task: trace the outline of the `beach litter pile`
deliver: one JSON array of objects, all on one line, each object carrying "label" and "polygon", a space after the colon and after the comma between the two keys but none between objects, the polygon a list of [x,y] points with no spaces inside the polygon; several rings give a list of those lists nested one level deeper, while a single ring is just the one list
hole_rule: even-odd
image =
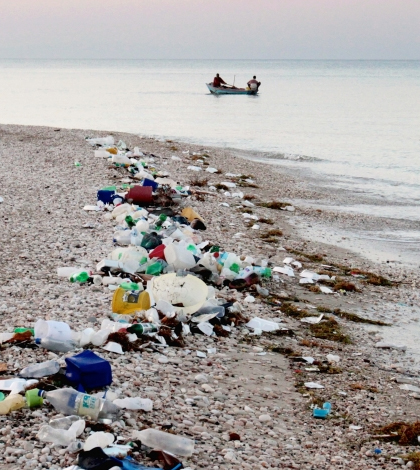
[{"label": "beach litter pile", "polygon": [[[177,468],[248,469],[260,464],[264,468],[296,468],[292,456],[315,445],[295,443],[287,416],[296,412],[295,386],[311,405],[299,411],[314,433],[324,424],[343,419],[351,392],[360,398],[365,387],[352,379],[349,393],[343,371],[356,369],[353,362],[359,353],[350,358],[340,348],[352,342],[332,315],[360,322],[369,320],[345,312],[293,301],[292,289],[306,289],[333,300],[354,292],[350,282],[338,278],[342,272],[362,283],[370,275],[322,264],[317,269],[296,252],[282,249],[253,252],[238,244],[247,237],[240,231],[231,236],[238,249],[225,250],[211,214],[200,210],[200,197],[217,198],[221,210],[239,209],[252,234],[261,234],[266,247],[282,233],[278,228],[263,232],[261,227],[271,221],[252,212],[257,207],[294,213],[294,206],[284,203],[261,203],[246,197],[241,188],[256,185],[251,176],[225,172],[220,183],[193,178],[186,184],[171,176],[157,156],[135,147],[131,152],[125,143],[109,137],[87,140],[94,147],[92,159],[102,159],[120,177],[117,183],[97,189],[97,201],[86,201],[84,213],[95,221],[101,219],[109,230],[108,238],[114,247],[93,263],[76,258],[57,266],[58,289],[69,286],[75,291],[101,299],[97,317],[85,317],[82,310],[76,322],[57,313],[37,318],[32,324],[16,324],[13,332],[0,333],[0,346],[6,362],[0,364],[0,414],[6,418],[3,436],[9,432],[26,442],[22,452],[8,444],[2,461],[26,468],[110,469]],[[192,154],[183,163],[191,174],[220,174],[218,169],[205,164],[205,156]],[[284,355],[289,358],[294,384],[291,389],[275,379],[272,371],[285,369]],[[387,348],[398,353],[404,348],[378,341],[376,350]],[[349,430],[354,434],[365,427],[352,424]],[[417,391],[415,384],[405,385],[400,390]],[[321,348],[313,358],[308,355],[312,348]],[[360,424],[361,416],[352,416],[353,423]],[[314,460],[323,466],[323,453]],[[182,162],[180,157],[172,156],[172,163]],[[82,228],[91,229],[96,223],[87,223]],[[372,413],[372,402],[365,407]]]}]

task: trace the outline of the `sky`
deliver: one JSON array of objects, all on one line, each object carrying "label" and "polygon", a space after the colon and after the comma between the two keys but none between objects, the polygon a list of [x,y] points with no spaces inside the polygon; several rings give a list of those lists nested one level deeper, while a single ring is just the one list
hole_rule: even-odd
[{"label": "sky", "polygon": [[420,0],[178,0],[0,0],[0,58],[95,59],[414,59],[420,59]]}]

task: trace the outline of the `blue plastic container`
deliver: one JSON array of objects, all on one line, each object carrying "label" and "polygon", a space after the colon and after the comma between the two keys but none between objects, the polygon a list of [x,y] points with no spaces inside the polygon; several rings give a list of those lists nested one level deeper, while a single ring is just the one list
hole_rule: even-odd
[{"label": "blue plastic container", "polygon": [[97,191],[97,199],[98,201],[102,201],[105,204],[109,204],[113,203],[113,197],[115,193],[115,191],[114,190],[106,189],[102,189]]},{"label": "blue plastic container", "polygon": [[319,418],[324,419],[328,416],[331,410],[331,405],[329,402],[325,402],[322,409],[318,408],[314,408],[313,411],[313,415],[315,418]]},{"label": "blue plastic container", "polygon": [[147,178],[145,178],[142,185],[144,186],[148,186],[152,187],[153,192],[154,191],[158,188],[159,184],[154,181]]},{"label": "blue plastic container", "polygon": [[90,350],[86,350],[79,354],[65,359],[67,366],[66,373],[66,377],[74,387],[83,392],[87,389],[93,389],[105,387],[112,383],[112,373],[110,363]]}]

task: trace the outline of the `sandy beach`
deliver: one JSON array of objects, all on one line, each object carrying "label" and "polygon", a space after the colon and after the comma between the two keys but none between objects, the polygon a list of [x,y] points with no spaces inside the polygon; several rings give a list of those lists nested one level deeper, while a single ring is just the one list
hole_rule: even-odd
[{"label": "sandy beach", "polygon": [[[127,412],[111,428],[124,444],[132,439],[133,430],[161,426],[196,440],[194,456],[182,462],[187,469],[237,470],[267,468],[322,469],[390,469],[410,460],[400,458],[417,449],[379,438],[381,428],[393,422],[416,422],[420,409],[419,394],[399,388],[403,384],[420,385],[420,351],[417,347],[419,296],[418,252],[397,252],[398,247],[390,243],[384,248],[374,241],[354,240],[352,234],[362,230],[411,229],[415,222],[338,210],[342,202],[360,203],[360,198],[335,188],[321,187],[293,171],[241,157],[229,151],[172,141],[160,141],[131,134],[1,124],[0,129],[0,210],[1,226],[0,312],[1,332],[11,332],[18,326],[32,327],[37,318],[67,321],[76,332],[88,327],[98,328],[102,319],[109,317],[112,294],[105,286],[76,285],[56,276],[56,267],[76,265],[93,267],[113,249],[112,233],[115,224],[100,213],[84,212],[83,206],[96,203],[96,191],[102,187],[132,181],[125,169],[115,169],[107,160],[96,158],[84,138],[113,135],[116,141],[122,139],[130,149],[137,146],[147,155],[153,154],[154,164],[175,180],[203,192],[182,202],[191,206],[204,218],[207,228],[203,237],[227,251],[269,260],[272,267],[282,267],[285,257],[293,257],[307,270],[336,277],[336,281],[314,285],[299,284],[299,270],[291,277],[281,274],[262,285],[271,292],[268,298],[256,295],[255,303],[244,303],[247,293],[225,288],[217,294],[245,305],[244,315],[250,319],[256,316],[279,322],[286,333],[254,335],[243,324],[233,328],[229,337],[185,336],[186,348],[167,347],[159,353],[151,349],[119,356],[93,347],[112,364],[114,379],[112,387],[123,396],[139,396],[154,400],[153,412]],[[6,469],[61,469],[76,463],[77,456],[37,440],[38,428],[57,414],[51,406],[33,410],[25,409],[0,417],[0,467]],[[56,358],[62,364],[71,353],[57,355],[49,351],[2,344],[0,379],[10,378],[28,364]],[[254,207],[243,207],[241,198],[227,196],[224,181],[241,181],[235,191],[241,191]],[[326,421],[313,418],[312,407],[330,401],[333,410]],[[323,313],[326,330],[300,320]],[[266,207],[273,201],[286,203],[295,210],[282,210]],[[380,341],[408,347],[407,351],[376,346]],[[201,359],[195,353],[215,347],[217,352]],[[149,467],[153,463],[135,451],[134,457]],[[312,381],[324,387],[312,390],[303,384]],[[320,291],[321,284],[334,290],[328,295]],[[385,323],[391,326],[362,323],[361,319]],[[205,171],[207,165],[221,171],[215,175]],[[327,355],[339,356],[338,361],[328,361]],[[187,170],[190,165],[201,167],[201,171]],[[301,358],[313,357],[313,365]],[[203,155],[206,165],[196,161]],[[231,178],[225,173],[244,176]],[[256,183],[246,183],[247,176]]]}]

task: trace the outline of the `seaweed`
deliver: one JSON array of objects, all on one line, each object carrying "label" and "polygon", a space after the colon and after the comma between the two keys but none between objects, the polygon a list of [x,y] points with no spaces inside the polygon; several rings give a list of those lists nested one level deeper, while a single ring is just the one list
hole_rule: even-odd
[{"label": "seaweed", "polygon": [[411,468],[414,470],[420,470],[420,452],[413,452],[406,455],[402,456],[403,459],[407,461],[413,462],[413,466]]},{"label": "seaweed", "polygon": [[193,178],[187,183],[191,186],[202,187],[207,186],[209,180],[210,179],[206,178],[201,179],[197,177],[195,178]]},{"label": "seaweed", "polygon": [[246,194],[248,195],[244,195],[243,198],[245,200],[253,200],[257,197],[256,196],[251,194]]},{"label": "seaweed", "polygon": [[271,201],[269,202],[261,202],[257,204],[258,206],[276,210],[280,210],[285,208],[286,207],[292,205],[289,203],[277,201]]},{"label": "seaweed", "polygon": [[258,222],[270,225],[273,225],[274,223],[275,222],[271,219],[267,218],[260,218],[259,217]]},{"label": "seaweed", "polygon": [[324,256],[320,254],[315,253],[315,254],[308,253],[294,249],[290,249],[289,247],[288,251],[296,255],[302,256],[314,262],[320,262],[324,260]]},{"label": "seaweed", "polygon": [[215,189],[222,190],[229,190],[229,189],[226,185],[219,183],[218,183],[214,185],[217,188]]},{"label": "seaweed", "polygon": [[413,423],[399,422],[394,422],[376,430],[376,432],[382,434],[395,441],[400,445],[404,446],[413,445],[419,445],[418,437],[420,434],[420,420]]},{"label": "seaweed", "polygon": [[362,317],[356,314],[343,311],[340,309],[335,309],[333,310],[329,308],[322,306],[318,306],[317,311],[321,313],[331,313],[341,318],[343,318],[349,321],[380,326],[391,326],[390,324],[377,320],[373,320]]},{"label": "seaweed", "polygon": [[280,307],[281,312],[282,312],[288,316],[299,319],[307,317],[314,316],[313,315],[304,309],[301,309],[301,308],[294,305],[289,302],[284,302]]},{"label": "seaweed", "polygon": [[333,288],[334,291],[338,291],[342,290],[348,292],[358,292],[358,290],[356,286],[352,283],[343,280],[339,280],[341,281],[336,282]]},{"label": "seaweed", "polygon": [[309,328],[313,336],[320,339],[324,339],[332,341],[339,342],[346,344],[350,344],[351,342],[349,336],[344,334],[341,330],[339,323],[334,319],[330,317],[327,317],[319,323],[311,325]]}]

